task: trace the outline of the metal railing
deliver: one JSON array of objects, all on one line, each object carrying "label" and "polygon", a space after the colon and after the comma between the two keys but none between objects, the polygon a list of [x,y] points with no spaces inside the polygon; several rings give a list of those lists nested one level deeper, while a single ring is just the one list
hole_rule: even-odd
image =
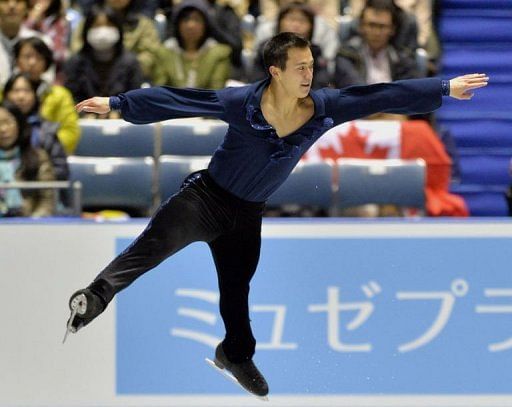
[{"label": "metal railing", "polygon": [[[62,190],[66,190],[70,191],[71,201],[71,214],[75,216],[80,216],[82,209],[82,185],[80,181],[13,181],[15,182],[4,183],[0,183],[0,189],[38,190],[43,189]],[[55,206],[54,213],[57,213],[57,208]]]}]

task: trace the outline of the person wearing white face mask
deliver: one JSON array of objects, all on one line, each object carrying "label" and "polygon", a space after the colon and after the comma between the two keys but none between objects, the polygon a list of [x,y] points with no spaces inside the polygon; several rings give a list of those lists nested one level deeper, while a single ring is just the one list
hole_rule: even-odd
[{"label": "person wearing white face mask", "polygon": [[87,34],[87,41],[91,46],[94,50],[100,53],[113,50],[115,44],[119,41],[120,37],[120,33],[116,27],[108,26],[102,26],[98,27],[91,28]]},{"label": "person wearing white face mask", "polygon": [[[93,7],[98,6],[109,7],[118,18],[123,28],[123,42],[125,49],[136,54],[140,65],[144,75],[145,80],[152,80],[152,73],[156,66],[159,62],[156,55],[161,45],[160,38],[154,22],[149,18],[140,13],[140,7],[142,3],[148,3],[137,0],[94,0],[92,6],[84,11],[85,15],[89,14]],[[72,53],[77,53],[82,48],[84,40],[83,36],[84,24],[80,22],[72,35],[70,48]]]},{"label": "person wearing white face mask", "polygon": [[[65,67],[65,85],[72,93],[76,102],[97,94],[108,95],[118,92],[123,92],[141,87],[143,80],[143,75],[138,61],[135,55],[124,48],[123,43],[123,30],[122,25],[112,10],[106,7],[94,6],[86,17],[82,35],[83,45],[80,51],[69,60]],[[114,117],[112,113],[109,117]]]}]

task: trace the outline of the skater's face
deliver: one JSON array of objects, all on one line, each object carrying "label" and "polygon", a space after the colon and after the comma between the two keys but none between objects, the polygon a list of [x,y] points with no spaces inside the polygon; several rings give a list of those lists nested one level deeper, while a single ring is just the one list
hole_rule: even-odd
[{"label": "skater's face", "polygon": [[33,87],[25,77],[19,76],[14,82],[12,87],[6,95],[7,100],[14,104],[25,114],[27,114],[31,112],[36,102],[36,96]]},{"label": "skater's face", "polygon": [[270,72],[274,80],[278,81],[285,89],[290,96],[301,98],[307,97],[310,91],[313,78],[313,70],[314,60],[310,48],[306,47],[307,48],[290,48],[287,53],[288,57],[286,63],[285,69],[281,71],[280,67],[270,66]]},{"label": "skater's face", "polygon": [[15,144],[18,137],[18,131],[19,131],[16,119],[9,111],[2,107],[0,107],[0,149],[5,150],[11,148]]},{"label": "skater's face", "polygon": [[36,81],[40,80],[41,76],[47,69],[47,64],[44,56],[39,53],[33,46],[27,43],[21,47],[17,61],[17,65],[20,71],[29,75],[32,80]]},{"label": "skater's face", "polygon": [[362,36],[372,51],[377,52],[385,48],[389,45],[391,39],[394,34],[393,18],[391,12],[378,10],[372,8],[368,8],[364,12],[361,18],[361,22],[360,29]]}]

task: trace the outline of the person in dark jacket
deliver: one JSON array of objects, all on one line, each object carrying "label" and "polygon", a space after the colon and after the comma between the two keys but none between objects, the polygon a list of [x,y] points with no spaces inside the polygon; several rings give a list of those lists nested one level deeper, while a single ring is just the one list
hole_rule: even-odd
[{"label": "person in dark jacket", "polygon": [[39,114],[39,100],[37,96],[37,87],[27,74],[21,73],[17,73],[10,77],[6,83],[3,92],[4,98],[19,108],[26,117],[31,129],[30,142],[33,147],[45,150],[50,159],[53,167],[56,180],[65,180],[69,179],[69,170],[67,162],[67,156],[63,147],[57,136],[57,132],[60,124],[43,120]]},{"label": "person in dark jacket", "polygon": [[[302,36],[311,42],[314,30],[315,14],[313,10],[306,4],[298,2],[293,2],[283,7],[280,11],[277,18],[276,34],[282,32],[292,32]],[[311,43],[311,50],[314,60],[314,70],[315,74],[313,78],[312,88],[317,89],[324,87],[330,86],[332,82],[331,76],[328,71],[327,60],[322,54],[322,49],[317,44]],[[249,80],[254,81],[263,79],[270,74],[265,69],[265,65],[263,59],[263,51],[265,44],[264,42],[258,50],[254,60],[254,65],[249,75]]]},{"label": "person in dark jacket", "polygon": [[83,45],[81,50],[65,64],[65,85],[71,92],[76,102],[97,95],[107,95],[139,88],[143,82],[143,75],[138,61],[135,55],[124,48],[123,41],[123,30],[122,25],[117,16],[109,7],[93,6],[90,12],[86,17],[82,34]]},{"label": "person in dark jacket", "polygon": [[250,325],[248,298],[251,280],[256,270],[260,254],[262,213],[267,199],[285,181],[302,156],[322,134],[335,125],[382,111],[405,114],[431,111],[441,107],[443,94],[460,99],[471,99],[473,89],[486,86],[488,78],[478,74],[447,80],[431,78],[338,89],[311,90],[314,63],[308,40],[287,31],[274,36],[265,46],[264,59],[271,77],[247,86],[226,88],[219,90],[182,89],[163,87],[141,89],[110,97],[96,97],[80,102],[77,110],[104,114],[113,109],[120,111],[124,119],[139,124],[178,118],[204,116],[215,117],[229,124],[223,143],[216,150],[207,169],[195,172],[186,178],[179,192],[165,201],[156,212],[144,232],[103,270],[88,287],[73,294],[69,303],[72,312],[65,332],[75,332],[89,323],[101,313],[117,293],[170,256],[196,241],[205,241],[209,245],[217,268],[220,296],[220,311],[226,330],[225,339],[216,346],[214,363],[217,367],[228,370],[247,391],[259,396],[268,395],[268,384],[253,362],[256,344]]},{"label": "person in dark jacket", "polygon": [[335,87],[342,87],[357,84],[371,84],[381,82],[388,82],[396,80],[409,79],[420,77],[414,54],[408,49],[395,47],[392,42],[396,32],[396,25],[398,20],[397,11],[392,2],[385,0],[376,0],[367,4],[362,12],[360,21],[359,36],[354,36],[344,45],[340,47],[335,62]]}]

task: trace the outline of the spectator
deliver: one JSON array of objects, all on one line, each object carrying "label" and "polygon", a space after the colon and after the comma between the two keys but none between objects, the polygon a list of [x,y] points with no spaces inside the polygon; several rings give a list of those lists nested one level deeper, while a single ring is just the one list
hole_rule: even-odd
[{"label": "spectator", "polygon": [[70,36],[70,27],[65,16],[65,11],[61,0],[31,0],[31,7],[28,14],[28,18],[24,21],[24,26],[30,29],[35,30],[48,36],[52,42],[53,57],[56,67],[57,80],[61,82],[61,72],[63,64],[68,56],[68,52]]},{"label": "spectator", "polygon": [[4,84],[11,74],[12,68],[14,61],[14,54],[13,52],[14,44],[21,38],[31,37],[40,35],[35,31],[31,30],[22,25],[27,15],[28,7],[28,0],[11,0],[7,1],[3,0],[0,3],[0,86]]},{"label": "spectator", "polygon": [[220,44],[211,37],[210,24],[206,3],[202,0],[185,0],[175,9],[174,18],[174,24],[177,28],[176,37],[165,41],[165,47],[161,49],[158,68],[154,76],[156,84],[180,87],[190,87],[214,89],[219,89],[224,87],[230,74],[230,57],[231,49],[226,45]]},{"label": "spectator", "polygon": [[[160,2],[161,3],[165,2],[162,0],[148,0],[140,1],[141,0],[134,2],[133,6],[136,11],[143,14],[151,19],[153,19],[157,10],[160,6]],[[87,15],[95,4],[95,3],[99,3],[95,0],[78,0],[76,3],[79,5],[84,15]]]},{"label": "spectator", "polygon": [[43,74],[53,65],[53,56],[51,51],[45,43],[41,39],[34,37],[22,39],[15,45],[14,51],[16,63],[16,68],[19,72],[27,73],[37,88],[37,94],[40,101],[40,114],[43,119],[51,122],[55,122],[59,124],[58,137],[64,148],[67,154],[72,154],[77,146],[80,136],[80,130],[78,122],[78,115],[74,107],[74,103],[73,98],[69,90],[62,86],[49,83],[43,79]]},{"label": "spectator", "polygon": [[396,80],[414,78],[419,76],[415,58],[413,54],[406,50],[399,50],[392,45],[392,39],[395,34],[398,16],[396,9],[391,0],[370,0],[363,10],[360,21],[360,36],[352,37],[347,44],[341,47],[336,58],[335,79],[335,86],[339,88],[355,84],[371,84],[381,82],[388,82]]},{"label": "spectator", "polygon": [[220,43],[228,45],[231,49],[231,60],[233,65],[236,70],[241,70],[242,66],[242,61],[241,56],[243,47],[241,27],[241,22],[233,7],[227,2],[221,4],[216,0],[208,0],[207,3],[211,27],[211,36]]},{"label": "spectator", "polygon": [[[302,3],[289,3],[279,12],[277,20],[277,27],[278,31],[275,34],[282,32],[292,32],[298,34],[311,41],[314,29],[315,15],[312,9],[308,6]],[[321,48],[318,45],[311,43],[311,49],[314,59],[314,74],[312,88],[315,89],[330,86],[331,80],[327,67],[327,60],[323,57]],[[263,52],[264,44],[262,44],[257,53],[253,69],[250,75],[250,81],[255,81],[265,78],[268,74],[265,69],[263,58]]]},{"label": "spectator", "polygon": [[[157,63],[157,54],[161,44],[158,32],[152,20],[138,12],[135,0],[104,0],[100,3],[111,8],[120,20],[123,27],[123,42],[125,49],[136,54],[146,80],[152,80],[151,74],[155,68],[160,62]],[[72,37],[71,48],[73,53],[79,52],[83,46],[83,23],[81,23],[73,33]]]},{"label": "spectator", "polygon": [[4,88],[4,95],[5,99],[18,107],[27,118],[28,123],[31,127],[30,143],[33,147],[45,150],[50,159],[54,169],[56,180],[67,180],[69,177],[69,171],[66,158],[66,154],[57,136],[58,124],[46,121],[39,116],[39,104],[36,87],[27,74],[18,73],[9,78]]},{"label": "spectator", "polygon": [[[151,19],[155,18],[156,11],[157,11],[160,5],[164,1],[156,0],[145,0],[142,2],[138,1],[136,5],[136,10],[143,14]],[[89,14],[89,13],[96,2],[95,0],[78,0],[77,2],[85,15]]]},{"label": "spectator", "polygon": [[65,67],[65,85],[71,92],[76,102],[98,95],[103,96],[125,92],[129,90],[139,88],[143,82],[143,75],[135,55],[125,50],[123,43],[123,28],[121,22],[115,13],[109,7],[94,6],[86,17],[82,32],[82,49],[68,61]]},{"label": "spectator", "polygon": [[[337,25],[337,18],[340,13],[340,0],[309,0],[304,3],[306,3],[314,10],[315,14],[321,16],[323,21],[327,22],[331,28],[335,29]],[[287,4],[281,0],[261,0],[260,5],[263,15],[267,21],[275,19],[278,14],[280,9]]]},{"label": "spectator", "polygon": [[[55,179],[51,163],[45,151],[41,149],[32,147],[30,143],[30,127],[21,111],[15,106],[5,100],[0,106],[0,180],[5,183],[17,181],[51,181]],[[15,189],[0,190],[0,216],[27,216],[40,217],[52,215],[56,202],[55,193],[51,190],[47,189],[27,191],[22,191]]]},{"label": "spectator", "polygon": [[[220,43],[228,45],[231,49],[231,61],[233,66],[239,74],[230,76],[241,77],[242,60],[241,56],[243,47],[241,27],[241,22],[239,17],[232,6],[227,2],[219,3],[215,0],[207,0],[205,3],[207,10],[210,26],[210,33],[211,37]],[[166,32],[167,37],[172,37],[176,35],[176,26],[172,24],[173,18],[173,0],[162,1],[162,10],[168,22]]]},{"label": "spectator", "polygon": [[[315,16],[314,27],[311,42],[318,45],[322,48],[322,55],[329,61],[334,61],[339,44],[338,36],[334,28],[327,23],[326,19],[317,13]],[[277,21],[276,17],[268,18],[269,17],[260,16],[255,32],[255,36],[254,40],[253,49],[258,50],[260,46],[274,35],[276,31]],[[280,9],[281,9],[291,2],[297,2],[297,0],[277,0],[277,3]],[[307,0],[301,0],[300,2],[307,4]]]},{"label": "spectator", "polygon": [[[404,11],[412,16],[414,16],[417,24],[417,44],[421,47],[426,49],[431,48],[431,41],[437,42],[436,36],[433,27],[433,22],[432,18],[433,12],[433,7],[432,0],[395,0],[396,5],[400,7]],[[359,16],[365,4],[365,0],[350,0],[350,13],[355,17]]]}]

